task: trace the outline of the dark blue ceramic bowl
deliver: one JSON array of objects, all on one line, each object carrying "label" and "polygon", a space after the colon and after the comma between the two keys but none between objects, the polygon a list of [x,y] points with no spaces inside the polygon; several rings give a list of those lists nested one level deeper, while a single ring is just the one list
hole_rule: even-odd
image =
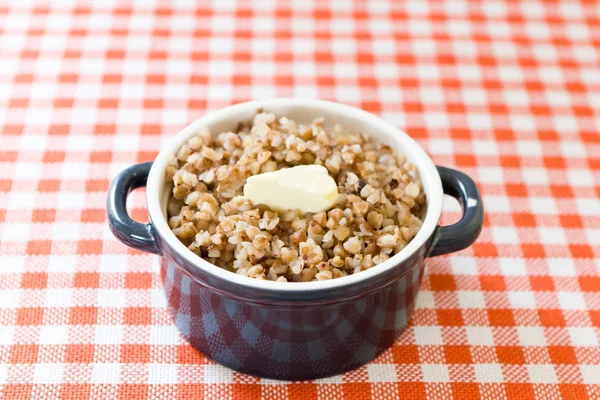
[{"label": "dark blue ceramic bowl", "polygon": [[[405,328],[413,310],[427,258],[464,249],[477,239],[483,224],[483,206],[479,192],[473,181],[463,173],[445,167],[437,167],[415,141],[398,129],[374,115],[352,107],[326,101],[307,99],[277,99],[238,104],[210,114],[196,121],[180,132],[152,163],[143,163],[126,169],[115,178],[109,191],[107,208],[111,230],[125,245],[160,255],[165,291],[175,323],[186,338],[208,357],[232,369],[257,376],[290,380],[309,379],[342,373],[369,362],[392,345]],[[170,230],[166,218],[166,206],[171,188],[165,180],[165,171],[168,160],[184,142],[202,127],[209,127],[214,133],[233,129],[239,121],[250,120],[258,108],[302,122],[309,122],[318,117],[325,117],[326,123],[339,123],[355,131],[370,135],[405,153],[408,159],[417,166],[427,197],[427,211],[422,228],[407,247],[387,261],[363,272],[334,280],[302,283],[289,283],[255,280],[219,268],[202,259],[185,247]],[[132,220],[126,213],[126,199],[131,190],[146,185],[150,224],[141,224]],[[463,217],[457,224],[439,227],[444,193],[457,198],[463,206]]]}]

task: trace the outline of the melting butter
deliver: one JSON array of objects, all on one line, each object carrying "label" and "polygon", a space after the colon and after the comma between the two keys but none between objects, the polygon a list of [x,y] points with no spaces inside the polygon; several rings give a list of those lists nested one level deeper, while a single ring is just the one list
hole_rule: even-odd
[{"label": "melting butter", "polygon": [[305,213],[310,212],[315,213],[328,210],[334,206],[338,197],[337,185],[326,168],[320,165],[301,165],[294,167],[256,175],[247,178],[244,188],[244,196],[256,204],[264,204],[273,210],[280,211],[298,209]]}]

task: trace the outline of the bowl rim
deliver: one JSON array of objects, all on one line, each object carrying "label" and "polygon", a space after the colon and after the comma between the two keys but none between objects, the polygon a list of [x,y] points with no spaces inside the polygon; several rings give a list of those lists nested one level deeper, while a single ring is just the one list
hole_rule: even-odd
[{"label": "bowl rim", "polygon": [[[374,114],[349,105],[320,99],[290,98],[278,98],[265,100],[256,100],[235,104],[209,113],[187,125],[163,147],[156,158],[149,173],[146,189],[146,197],[150,221],[160,236],[162,241],[186,261],[214,279],[228,281],[241,287],[273,293],[328,291],[366,282],[402,264],[424,245],[434,233],[438,225],[442,210],[443,192],[441,180],[434,163],[419,144],[403,131]],[[290,107],[312,107],[326,110],[331,114],[341,114],[354,119],[361,120],[386,136],[395,136],[403,145],[396,149],[410,155],[411,161],[416,165],[427,196],[427,212],[421,228],[417,234],[405,248],[384,262],[367,270],[341,278],[312,282],[279,282],[267,280],[252,279],[221,268],[201,258],[186,247],[171,231],[159,203],[164,191],[164,172],[168,162],[183,143],[203,126],[210,125],[225,119],[240,119],[234,115],[252,113],[261,108]]]}]

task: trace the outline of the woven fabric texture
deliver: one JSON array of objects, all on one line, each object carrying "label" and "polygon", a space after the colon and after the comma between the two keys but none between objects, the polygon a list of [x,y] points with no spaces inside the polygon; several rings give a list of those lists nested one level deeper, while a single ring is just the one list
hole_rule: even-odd
[{"label": "woven fabric texture", "polygon": [[[597,2],[347,1],[160,1],[38,1],[0,1],[0,399],[100,398],[315,399],[535,398],[600,399],[600,7]],[[405,130],[423,146],[437,164],[463,170],[480,185],[486,209],[485,227],[477,244],[462,252],[429,260],[411,325],[392,348],[372,363],[344,375],[308,382],[279,382],[245,376],[215,364],[188,345],[169,319],[155,256],[128,249],[113,237],[106,224],[105,205],[108,182],[126,166],[153,159],[163,144],[188,123],[210,111],[244,100],[293,96],[331,99],[366,109]],[[143,192],[135,191],[129,200],[132,215],[139,220],[147,218]],[[449,224],[461,216],[458,205],[449,201],[442,221]]]}]

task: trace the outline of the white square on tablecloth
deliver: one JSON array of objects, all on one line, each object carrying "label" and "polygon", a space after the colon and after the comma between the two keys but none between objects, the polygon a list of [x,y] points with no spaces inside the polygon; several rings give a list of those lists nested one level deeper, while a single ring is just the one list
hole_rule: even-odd
[{"label": "white square on tablecloth", "polygon": [[[134,13],[127,18],[130,28],[135,30],[148,28],[148,26],[152,26],[154,22],[152,14]],[[137,3],[140,4],[144,2]]]},{"label": "white square on tablecloth", "polygon": [[23,134],[21,138],[19,146],[22,151],[43,151],[47,149],[48,142],[48,138],[46,135],[28,134]]},{"label": "white square on tablecloth", "polygon": [[77,111],[72,113],[69,121],[71,125],[80,125],[95,124],[98,113],[98,110],[94,108],[88,107],[78,106]]},{"label": "white square on tablecloth", "polygon": [[61,308],[66,308],[74,306],[72,297],[73,289],[69,288],[47,288],[45,292],[44,306],[50,308],[54,307]]},{"label": "white square on tablecloth", "polygon": [[[16,256],[2,255],[2,265],[0,268],[0,275],[5,274],[9,274],[21,272],[24,270],[26,257],[24,256]],[[0,308],[2,308],[2,302],[0,302]],[[0,298],[2,298],[2,295],[0,295]]]},{"label": "white square on tablecloth", "polygon": [[99,269],[101,273],[112,272],[125,272],[127,264],[128,257],[123,254],[116,255],[104,254],[100,256],[100,265]]},{"label": "white square on tablecloth", "polygon": [[585,145],[581,142],[575,141],[562,141],[559,143],[562,154],[567,157],[572,158],[581,158],[585,157],[586,153]]},{"label": "white square on tablecloth", "polygon": [[216,84],[210,85],[207,89],[208,93],[208,97],[214,99],[215,101],[220,100],[227,100],[231,99],[233,91],[233,87],[228,84]]},{"label": "white square on tablecloth", "polygon": [[[350,79],[356,79],[359,75],[359,69],[355,64],[347,62],[336,62],[333,66],[333,73],[341,79],[345,78]],[[312,61],[307,63],[298,63],[298,65],[293,67],[294,75],[298,77],[313,77],[316,72],[316,66]],[[333,89],[336,90],[336,96],[340,96],[337,91],[337,90],[343,88],[355,88],[356,93],[360,93],[360,89],[355,85],[345,85],[339,84]],[[363,97],[355,95],[355,96],[347,101],[358,101]],[[342,99],[344,97],[337,97]]]},{"label": "white square on tablecloth", "polygon": [[94,344],[121,344],[123,341],[123,333],[124,327],[119,325],[96,325],[94,331]]},{"label": "white square on tablecloth", "polygon": [[522,168],[522,174],[524,183],[531,185],[547,185],[549,182],[548,173],[546,169],[542,168]]},{"label": "white square on tablecloth", "polygon": [[[512,64],[505,63],[497,68],[500,79],[505,82],[523,82],[523,69],[516,65]],[[501,23],[495,24],[495,33],[499,34],[505,27],[510,32],[510,25]]]},{"label": "white square on tablecloth", "polygon": [[539,197],[533,196],[528,198],[529,202],[531,211],[535,214],[557,215],[557,207],[555,199],[551,197]]},{"label": "white square on tablecloth", "polygon": [[9,346],[13,344],[15,330],[15,326],[4,326],[0,325],[0,346]]},{"label": "white square on tablecloth", "polygon": [[[162,123],[165,124],[184,125],[188,119],[188,111],[184,109],[176,109],[172,110],[162,110]],[[188,99],[185,96],[184,99]]]},{"label": "white square on tablecloth", "polygon": [[561,309],[568,310],[586,310],[586,303],[582,293],[578,292],[558,292],[557,295]]},{"label": "white square on tablecloth", "polygon": [[233,379],[233,371],[219,364],[206,364],[204,367],[204,383],[211,384],[225,384],[232,383]]},{"label": "white square on tablecloth", "polygon": [[600,229],[589,228],[585,228],[587,229],[584,229],[586,237],[588,244],[595,246],[600,246]]},{"label": "white square on tablecloth", "polygon": [[313,38],[295,37],[291,39],[291,47],[292,51],[296,54],[313,54],[315,47],[315,43]]},{"label": "white square on tablecloth", "polygon": [[[568,92],[563,90],[557,90],[550,92],[546,92],[546,97],[551,106],[558,107],[571,107],[571,98]],[[551,82],[564,82],[564,77],[561,69],[556,67],[547,66],[543,68],[540,72],[544,80]]]},{"label": "white square on tablecloth", "polygon": [[64,365],[60,363],[41,363],[35,365],[34,383],[39,384],[59,384],[63,383]]},{"label": "white square on tablecloth", "polygon": [[[122,71],[124,75],[139,76],[145,74],[148,67],[148,63],[144,60],[140,59],[125,59],[123,63]],[[140,92],[135,93],[139,95],[144,94],[140,90]],[[127,82],[128,88],[130,88],[131,83]]]},{"label": "white square on tablecloth", "polygon": [[557,379],[556,372],[553,365],[549,365],[527,365],[530,382],[538,384],[553,384],[557,383]]},{"label": "white square on tablecloth", "polygon": [[474,366],[476,378],[477,381],[483,383],[499,382],[503,382],[503,375],[501,365],[497,364],[475,364]]},{"label": "white square on tablecloth", "polygon": [[[301,61],[295,62],[292,66],[292,73],[295,78],[311,78],[315,76],[317,70],[317,66],[313,60],[308,60],[306,61]],[[338,72],[342,72],[346,74],[346,76],[353,77],[357,76],[358,72],[356,66],[352,64],[344,64],[336,63],[333,67],[334,69],[338,69]],[[264,69],[264,62],[255,62],[255,67],[256,71],[263,71],[257,74],[260,75],[270,75],[275,73],[275,64],[268,64],[271,68]],[[255,90],[261,88],[268,88],[274,92],[277,90],[274,86],[254,85],[251,87]],[[295,89],[302,86],[293,85]]]},{"label": "white square on tablecloth", "polygon": [[600,201],[596,198],[576,198],[575,201],[577,208],[577,212],[583,216],[591,216],[598,217],[600,214]]},{"label": "white square on tablecloth", "polygon": [[[461,92],[462,92],[463,100],[466,104],[475,105],[484,105],[488,103],[488,98],[486,92],[480,88],[472,88],[466,87],[468,88],[463,88]],[[474,140],[474,145],[476,142]]]},{"label": "white square on tablecloth", "polygon": [[530,100],[526,90],[522,89],[506,89],[501,92],[504,96],[504,99],[514,107],[516,106],[520,106],[524,107],[528,106],[531,101]]},{"label": "white square on tablecloth", "polygon": [[419,64],[417,67],[416,72],[419,78],[423,80],[432,80],[440,78],[440,67],[435,65],[423,64]]},{"label": "white square on tablecloth", "polygon": [[[179,76],[189,76],[192,71],[192,61],[188,59],[171,59],[166,62],[165,70],[168,75]],[[179,84],[175,86],[180,86]]]},{"label": "white square on tablecloth", "polygon": [[576,272],[574,260],[571,258],[547,258],[546,261],[548,265],[549,269],[549,274],[553,276],[575,276]]},{"label": "white square on tablecloth", "polygon": [[[158,111],[161,115],[160,121],[165,125],[172,124],[172,125],[183,124],[187,121],[184,120],[188,117],[188,110],[185,108],[165,108]],[[169,84],[164,90],[163,98],[166,100],[188,100],[190,97],[190,86],[187,84]],[[175,76],[183,76],[180,74],[174,73]]]},{"label": "white square on tablecloth", "polygon": [[149,365],[149,383],[153,385],[164,384],[178,384],[178,364],[153,364],[155,363]]},{"label": "white square on tablecloth", "polygon": [[69,192],[60,192],[58,195],[58,200],[56,206],[57,210],[78,210],[84,208],[85,204],[85,193]]},{"label": "white square on tablecloth", "polygon": [[361,97],[360,89],[356,87],[350,86],[344,86],[340,85],[335,88],[335,93],[337,98],[341,98],[348,102],[356,102],[360,101]]},{"label": "white square on tablecloth", "polygon": [[[457,73],[460,79],[466,82],[479,82],[482,76],[482,72],[481,68],[477,65],[471,65],[463,64],[461,65],[456,65]],[[477,48],[476,44],[470,41],[462,41],[459,43],[453,43],[454,51],[460,52],[464,54],[470,53],[475,55],[477,52]]]},{"label": "white square on tablecloth", "polygon": [[[119,125],[137,125],[143,123],[143,113],[141,109],[135,109],[130,108],[126,109],[119,109],[117,113],[116,122]],[[137,144],[138,137],[135,135],[119,133],[115,138],[115,147],[116,151],[133,150],[128,147],[121,147],[123,143],[131,142],[135,141],[136,146]],[[145,92],[140,92],[139,95],[141,95]]]},{"label": "white square on tablecloth", "polygon": [[[35,180],[40,178],[41,174],[41,163],[35,162],[17,161],[13,164],[14,168],[14,179],[19,180]],[[33,150],[23,148],[25,149],[22,150],[31,151]],[[35,187],[30,189],[35,190]]]},{"label": "white square on tablecloth", "polygon": [[14,309],[20,307],[20,301],[22,290],[20,289],[0,289],[0,309]]},{"label": "white square on tablecloth", "polygon": [[[30,234],[32,226],[32,223],[3,223],[0,232],[0,242],[17,242],[26,241],[30,238]],[[0,269],[4,267],[4,265],[1,266]]]},{"label": "white square on tablecloth", "polygon": [[471,290],[460,290],[457,292],[459,303],[461,308],[466,309],[470,308],[481,309],[486,307],[486,303],[483,291]]},{"label": "white square on tablecloth", "polygon": [[501,184],[505,182],[504,172],[502,168],[496,167],[478,167],[477,170],[483,182],[487,184]]},{"label": "white square on tablecloth", "polygon": [[542,227],[544,226],[536,228],[540,237],[541,244],[552,245],[556,244],[561,245],[566,245],[568,242],[565,234],[565,230],[561,228],[553,227]]},{"label": "white square on tablecloth", "polygon": [[59,272],[68,273],[76,271],[77,259],[79,259],[75,256],[64,256],[50,255],[48,263],[48,272],[55,273]]},{"label": "white square on tablecloth", "polygon": [[150,344],[155,345],[175,345],[179,343],[181,339],[179,333],[177,329],[172,323],[168,325],[154,325],[150,327]]},{"label": "white square on tablecloth", "polygon": [[467,275],[472,276],[477,275],[477,263],[476,259],[472,257],[460,256],[452,256],[450,259],[451,266],[453,274],[458,275]]},{"label": "white square on tablecloth", "polygon": [[522,327],[517,327],[517,331],[519,339],[520,344],[523,346],[546,346],[546,339],[543,327],[526,327],[520,326]]},{"label": "white square on tablecloth", "polygon": [[449,373],[447,365],[441,364],[422,364],[421,368],[423,375],[423,380],[426,382],[447,382],[450,380]]},{"label": "white square on tablecloth", "polygon": [[600,384],[600,365],[581,365],[579,366],[583,379],[584,383],[590,385],[596,385]]},{"label": "white square on tablecloth", "polygon": [[502,275],[507,276],[523,276],[527,275],[527,270],[525,260],[520,258],[513,258],[501,257],[498,258],[499,266],[502,272]]},{"label": "white square on tablecloth", "polygon": [[33,192],[18,192],[14,191],[9,194],[7,210],[31,210],[34,206],[37,193]]},{"label": "white square on tablecloth", "polygon": [[[89,152],[94,150],[95,139],[92,135],[70,134],[66,140],[66,150],[74,152],[81,151]],[[64,163],[64,168],[71,167],[75,167],[79,166],[78,164],[72,165],[68,163]],[[86,161],[85,163],[81,163],[81,166],[84,166],[86,171],[89,165]]]},{"label": "white square on tablecloth", "polygon": [[507,293],[508,299],[510,303],[512,308],[535,309],[536,307],[536,302],[534,294],[532,292],[522,291],[509,291]]},{"label": "white square on tablecloth", "polygon": [[427,140],[429,152],[435,154],[440,155],[444,154],[445,155],[450,155],[454,154],[454,150],[453,143],[450,139],[444,138],[431,138]]},{"label": "white square on tablecloth", "polygon": [[[312,19],[306,18],[295,18],[291,20],[291,28],[295,35],[293,36],[299,36],[298,33],[313,33],[315,30],[315,23]],[[300,2],[293,2],[294,6],[296,7],[301,5],[305,5],[309,10],[311,7],[311,3],[307,1]]]},{"label": "white square on tablecloth", "polygon": [[40,327],[39,344],[50,345],[56,345],[65,344],[69,342],[69,326],[65,325],[44,325]]},{"label": "white square on tablecloth", "polygon": [[543,153],[541,144],[537,141],[531,140],[517,140],[516,142],[517,152],[522,156],[542,156]]},{"label": "white square on tablecloth", "polygon": [[567,132],[572,133],[576,133],[578,130],[578,119],[573,116],[567,115],[553,115],[551,119],[553,127],[560,132],[563,133]]},{"label": "white square on tablecloth", "polygon": [[126,305],[126,289],[97,289],[98,299],[97,303],[98,307],[115,308],[124,308]]},{"label": "white square on tablecloth", "polygon": [[52,240],[59,241],[75,241],[81,238],[80,229],[82,225],[81,223],[60,223],[58,222],[53,224],[52,231]]},{"label": "white square on tablecloth", "polygon": [[368,364],[366,368],[370,382],[397,382],[398,376],[397,377],[396,365],[392,364]]},{"label": "white square on tablecloth", "polygon": [[446,129],[450,126],[449,120],[446,114],[441,112],[427,112],[424,118],[427,127],[432,130],[437,129]]},{"label": "white square on tablecloth", "polygon": [[167,308],[167,301],[166,297],[162,288],[158,288],[154,289],[150,289],[151,293],[151,300],[152,308],[159,309]]},{"label": "white square on tablecloth", "polygon": [[487,212],[496,213],[507,213],[511,211],[510,203],[507,197],[503,196],[488,195],[484,195],[484,201],[485,207]]},{"label": "white square on tablecloth", "polygon": [[491,328],[487,327],[483,327],[467,326],[465,328],[467,336],[468,341],[471,346],[494,346],[494,338],[493,333]]},{"label": "white square on tablecloth", "polygon": [[[75,96],[79,101],[84,99],[88,100],[96,100],[102,97],[102,85],[99,83],[93,82],[95,83],[79,82],[75,87]],[[95,109],[94,118],[97,114],[99,110]],[[89,39],[94,36],[88,36]],[[100,51],[97,47],[96,51]]]},{"label": "white square on tablecloth", "polygon": [[440,327],[434,326],[416,326],[412,329],[414,329],[415,342],[420,345],[439,345],[443,344],[443,341],[441,333]]},{"label": "white square on tablecloth", "polygon": [[415,309],[434,309],[435,307],[435,302],[433,294],[433,292],[428,290],[420,290],[417,296],[416,300]]},{"label": "white square on tablecloth", "polygon": [[497,144],[494,140],[478,139],[480,140],[474,139],[472,142],[474,154],[481,156],[493,156],[498,155],[498,149]]},{"label": "white square on tablecloth", "polygon": [[587,169],[568,168],[566,172],[567,172],[568,179],[570,184],[575,187],[593,187],[595,183],[594,177],[591,171]]},{"label": "white square on tablecloth", "polygon": [[117,384],[121,382],[121,365],[118,363],[97,363],[93,365],[92,377],[91,381],[95,384]]},{"label": "white square on tablecloth", "polygon": [[[388,39],[384,37],[382,38],[374,38],[372,46],[373,52],[375,54],[378,56],[386,56],[393,55],[397,50],[396,42],[392,39]],[[386,30],[389,25],[382,23],[380,24],[374,24],[370,25],[377,28],[373,28],[381,31]]]},{"label": "white square on tablecloth", "polygon": [[490,228],[491,234],[494,243],[499,244],[508,244],[515,245],[520,243],[519,235],[517,229],[513,227],[509,226],[494,226]]},{"label": "white square on tablecloth", "polygon": [[595,332],[594,328],[588,327],[569,327],[568,330],[571,342],[574,346],[589,347],[593,347],[598,346],[598,338]]}]

